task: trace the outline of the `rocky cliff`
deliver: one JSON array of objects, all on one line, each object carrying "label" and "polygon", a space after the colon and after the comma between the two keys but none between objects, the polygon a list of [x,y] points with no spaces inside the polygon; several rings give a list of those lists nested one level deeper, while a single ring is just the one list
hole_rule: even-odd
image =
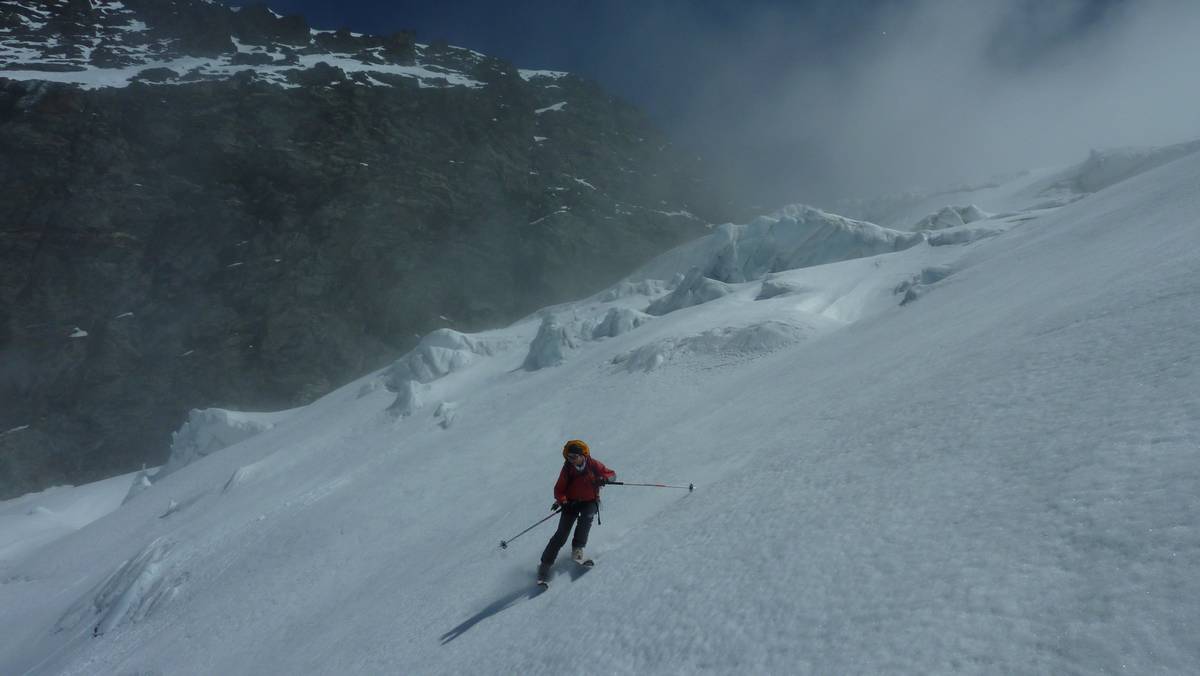
[{"label": "rocky cliff", "polygon": [[302,17],[280,17],[261,7],[236,11],[204,0],[19,0],[0,3],[0,373],[0,498],[59,482],[82,482],[164,460],[172,432],[193,408],[279,409],[303,403],[404,353],[420,335],[442,326],[468,331],[513,320],[530,310],[597,290],[661,250],[700,233],[725,216],[697,161],[671,147],[638,111],[577,76],[519,69],[504,61],[448,45],[419,45],[408,32],[380,37],[310,29]]}]

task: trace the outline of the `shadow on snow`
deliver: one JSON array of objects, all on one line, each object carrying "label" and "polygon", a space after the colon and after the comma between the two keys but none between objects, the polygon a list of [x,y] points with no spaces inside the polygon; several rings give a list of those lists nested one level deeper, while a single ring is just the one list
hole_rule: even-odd
[{"label": "shadow on snow", "polygon": [[[531,599],[545,592],[546,588],[534,585],[530,588],[523,588],[505,595],[490,604],[440,637],[441,643],[445,645],[454,640],[483,620],[493,616],[517,604],[523,600]],[[568,569],[567,574],[573,582],[588,572],[592,568],[575,565],[571,565]]]}]

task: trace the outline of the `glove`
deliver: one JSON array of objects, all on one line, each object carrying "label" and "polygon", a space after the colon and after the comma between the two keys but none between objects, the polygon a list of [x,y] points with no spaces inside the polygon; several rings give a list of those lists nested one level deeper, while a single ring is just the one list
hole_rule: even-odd
[{"label": "glove", "polygon": [[552,504],[551,509],[552,512],[558,512],[563,507],[563,503],[557,502],[557,501]]}]

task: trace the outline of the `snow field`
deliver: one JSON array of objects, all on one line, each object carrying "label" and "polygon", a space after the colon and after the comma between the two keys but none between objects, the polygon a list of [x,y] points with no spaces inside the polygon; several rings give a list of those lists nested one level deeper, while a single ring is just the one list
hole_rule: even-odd
[{"label": "snow field", "polygon": [[[679,307],[610,338],[593,333],[612,308],[641,311],[671,290],[639,279],[579,303],[550,308],[506,329],[473,337],[510,346],[418,384],[421,402],[404,416],[389,411],[397,398],[376,373],[351,384],[258,434],[178,469],[105,518],[22,559],[0,598],[0,672],[82,674],[139,671],[199,673],[1189,673],[1200,661],[1199,533],[1192,517],[1200,491],[1199,250],[1194,244],[1200,200],[1200,155],[1191,155],[1029,220],[1005,220],[1006,232],[957,246],[914,245],[901,251],[734,281],[707,302]],[[564,556],[550,590],[530,598],[533,566],[553,527],[546,523],[500,551],[498,544],[547,513],[563,440],[582,437],[621,480],[696,484],[696,491],[610,486],[588,550],[598,567],[576,578]],[[526,371],[528,349],[549,314],[563,331],[562,362]],[[902,307],[899,287],[916,279],[923,291]],[[456,420],[444,428],[435,412],[453,401]],[[666,256],[695,265],[718,259]],[[121,599],[83,613],[94,600]],[[453,354],[425,365],[454,365]],[[170,500],[182,508],[160,519]]]},{"label": "snow field", "polygon": [[56,539],[79,529],[119,507],[128,490],[134,474],[126,474],[80,487],[56,487],[0,503],[0,577],[4,569],[27,554]]}]

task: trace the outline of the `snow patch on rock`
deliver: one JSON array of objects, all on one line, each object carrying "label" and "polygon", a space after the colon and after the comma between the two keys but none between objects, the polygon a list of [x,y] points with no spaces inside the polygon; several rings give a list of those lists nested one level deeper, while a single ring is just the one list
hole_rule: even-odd
[{"label": "snow patch on rock", "polygon": [[535,114],[541,115],[550,112],[555,112],[562,111],[566,107],[567,103],[565,100],[542,108],[536,109]]},{"label": "snow patch on rock", "polygon": [[519,69],[518,72],[521,78],[527,81],[531,81],[537,78],[545,78],[555,80],[565,77],[569,74],[561,71],[525,69]]}]

